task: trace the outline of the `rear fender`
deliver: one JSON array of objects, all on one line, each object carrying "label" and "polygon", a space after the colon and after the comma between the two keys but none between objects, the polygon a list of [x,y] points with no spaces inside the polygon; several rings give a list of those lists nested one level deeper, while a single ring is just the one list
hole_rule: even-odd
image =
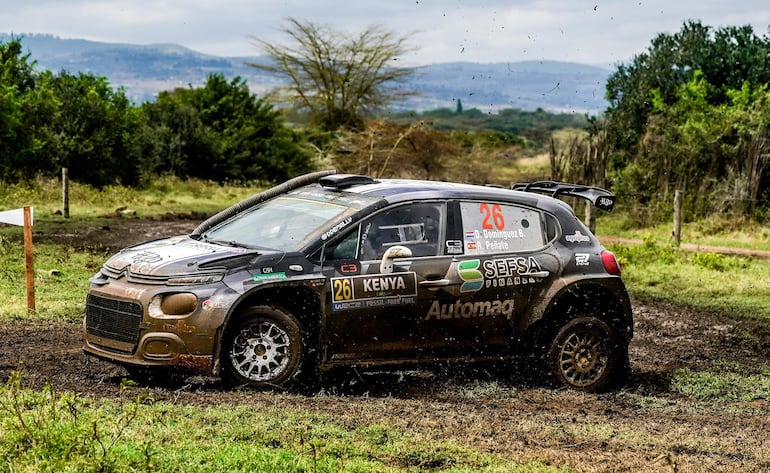
[{"label": "rear fender", "polygon": [[589,281],[579,281],[569,285],[563,284],[559,287],[554,286],[555,295],[542,299],[540,304],[534,304],[533,308],[521,322],[521,330],[530,334],[523,339],[533,341],[535,348],[549,342],[554,332],[571,318],[589,314],[604,320],[617,334],[624,343],[628,343],[633,335],[633,321],[630,300],[622,280],[616,276],[598,279],[594,278]]}]

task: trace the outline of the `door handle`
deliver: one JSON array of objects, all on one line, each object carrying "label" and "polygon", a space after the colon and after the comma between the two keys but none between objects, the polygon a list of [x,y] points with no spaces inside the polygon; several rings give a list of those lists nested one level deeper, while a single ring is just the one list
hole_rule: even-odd
[{"label": "door handle", "polygon": [[428,288],[435,287],[440,287],[447,286],[453,284],[453,281],[448,279],[439,279],[437,280],[426,280],[419,282],[419,286]]},{"label": "door handle", "polygon": [[538,271],[540,272],[523,273],[519,275],[523,277],[528,277],[543,278],[547,277],[551,274],[550,273],[549,271]]}]

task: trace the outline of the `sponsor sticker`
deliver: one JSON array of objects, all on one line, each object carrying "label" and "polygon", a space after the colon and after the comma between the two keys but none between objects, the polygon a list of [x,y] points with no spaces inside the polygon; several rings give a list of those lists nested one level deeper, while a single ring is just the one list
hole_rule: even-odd
[{"label": "sponsor sticker", "polygon": [[586,253],[576,253],[575,256],[575,262],[576,266],[589,266],[589,262],[590,254]]},{"label": "sponsor sticker", "polygon": [[479,290],[483,285],[483,274],[478,269],[480,266],[480,259],[461,261],[458,265],[458,273],[463,283],[460,288],[460,292],[474,292]]},{"label": "sponsor sticker", "polygon": [[436,299],[432,304],[423,320],[445,320],[463,318],[489,317],[493,316],[502,315],[511,320],[514,309],[514,299],[507,299],[505,300],[481,301],[471,301],[465,302],[458,300],[453,303],[443,304]]},{"label": "sponsor sticker", "polygon": [[566,235],[565,237],[566,241],[571,243],[584,242],[589,242],[590,240],[589,236],[585,235],[584,235],[579,231],[574,231],[576,232],[572,235]]},{"label": "sponsor sticker", "polygon": [[511,258],[487,260],[483,262],[484,275],[485,281],[485,287],[505,287],[537,283],[543,279],[538,277],[527,276],[527,274],[541,272],[542,268],[535,258],[531,257],[515,257]]},{"label": "sponsor sticker", "polygon": [[341,263],[338,268],[338,272],[342,273],[343,274],[356,274],[360,271],[359,270],[357,263],[353,262],[350,262],[346,263]]},{"label": "sponsor sticker", "polygon": [[611,210],[614,205],[614,199],[606,197],[600,197],[597,201],[597,202],[596,206],[603,209],[607,210]]},{"label": "sponsor sticker", "polygon": [[162,256],[157,253],[149,251],[145,251],[134,255],[130,260],[135,263],[140,263],[149,264],[156,263],[162,261]]},{"label": "sponsor sticker", "polygon": [[203,310],[223,309],[228,307],[227,302],[222,300],[218,300],[211,298],[213,299],[207,299],[202,302],[202,306]]},{"label": "sponsor sticker", "polygon": [[337,233],[348,225],[352,222],[352,217],[349,217],[344,220],[338,223],[334,226],[322,234],[321,237],[322,240],[326,240]]},{"label": "sponsor sticker", "polygon": [[458,240],[447,240],[446,243],[447,254],[463,254],[463,245],[462,241]]},{"label": "sponsor sticker", "polygon": [[262,282],[272,280],[281,280],[287,277],[285,272],[273,272],[275,273],[260,274],[256,274],[252,275],[252,281],[257,282]]},{"label": "sponsor sticker", "polygon": [[332,297],[332,310],[340,310],[395,305],[415,302],[417,293],[416,274],[412,272],[399,273],[351,276],[331,279]]}]

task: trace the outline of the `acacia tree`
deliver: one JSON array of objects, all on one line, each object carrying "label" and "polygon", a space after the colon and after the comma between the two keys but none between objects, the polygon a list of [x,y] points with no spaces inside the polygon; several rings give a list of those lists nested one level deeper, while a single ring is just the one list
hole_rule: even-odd
[{"label": "acacia tree", "polygon": [[413,69],[394,65],[400,56],[411,50],[407,44],[407,37],[398,37],[378,26],[371,26],[355,36],[339,32],[312,22],[290,18],[283,31],[291,41],[287,44],[278,44],[255,38],[255,43],[271,60],[267,63],[250,65],[285,78],[288,84],[282,91],[296,106],[309,112],[311,119],[318,125],[327,130],[342,128],[358,129],[363,127],[363,119],[366,114],[404,97],[407,93],[397,88],[397,84],[412,73]]}]

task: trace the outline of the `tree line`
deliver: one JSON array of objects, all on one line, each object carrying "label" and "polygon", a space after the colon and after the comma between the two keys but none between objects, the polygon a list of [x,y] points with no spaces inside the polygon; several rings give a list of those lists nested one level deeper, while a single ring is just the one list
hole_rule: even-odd
[{"label": "tree line", "polygon": [[[72,180],[100,187],[109,184],[138,185],[164,173],[182,178],[195,177],[219,182],[248,181],[277,182],[324,165],[346,172],[369,172],[384,176],[456,179],[469,176],[462,156],[496,150],[539,146],[550,130],[584,124],[584,116],[507,110],[491,116],[476,109],[417,113],[385,114],[386,104],[404,96],[393,91],[395,81],[409,72],[408,67],[392,70],[387,59],[404,53],[403,41],[376,27],[365,31],[358,37],[346,37],[330,30],[294,20],[289,27],[298,29],[289,35],[300,44],[282,49],[279,45],[269,49],[276,57],[270,66],[254,65],[286,77],[288,85],[261,99],[252,94],[242,79],[227,80],[220,75],[211,75],[203,85],[161,92],[154,101],[133,105],[121,88],[113,89],[105,78],[89,73],[35,71],[35,64],[23,53],[20,39],[0,45],[1,101],[0,116],[0,181],[15,182],[40,175],[55,176],[65,167]],[[478,158],[473,175],[479,183],[491,182],[494,158]],[[304,48],[319,48],[292,60]]]},{"label": "tree line", "polygon": [[105,78],[89,73],[37,71],[28,54],[23,54],[21,41],[16,39],[0,45],[0,181],[15,182],[41,175],[56,175],[61,168],[68,168],[70,179],[96,186],[112,184],[137,185],[160,174],[172,174],[181,178],[195,177],[219,182],[264,180],[279,181],[313,169],[313,153],[300,132],[285,125],[282,113],[271,104],[251,93],[245,81],[238,77],[228,81],[221,75],[210,75],[202,87],[191,87],[161,92],[155,101],[134,106],[121,88],[114,89]]},{"label": "tree line", "polygon": [[770,37],[756,35],[751,26],[712,28],[695,21],[688,21],[675,34],[658,34],[651,42],[647,51],[634,57],[630,64],[622,64],[610,75],[606,88],[609,105],[600,128],[607,134],[607,176],[615,190],[623,194],[637,209],[653,214],[669,207],[676,189],[685,192],[685,209],[689,215],[698,216],[724,212],[765,219],[769,216],[770,188],[769,158],[770,96]]},{"label": "tree line", "polygon": [[[374,26],[355,36],[292,18],[285,25],[287,44],[254,41],[272,61],[257,66],[283,77],[285,86],[262,99],[254,96],[243,79],[211,75],[203,86],[161,92],[154,101],[134,106],[120,89],[112,89],[105,78],[86,73],[36,71],[17,39],[0,45],[0,180],[12,181],[69,168],[72,179],[98,186],[115,183],[135,185],[162,173],[220,181],[279,181],[323,165],[331,165],[343,171],[440,179],[466,178],[495,183],[496,166],[505,166],[534,144],[551,155],[551,177],[611,188],[642,217],[658,218],[669,212],[675,189],[685,191],[685,212],[695,217],[728,211],[760,220],[770,216],[769,128],[770,122],[770,37],[756,35],[750,26],[714,29],[695,21],[686,22],[678,33],[656,35],[648,49],[612,72],[605,87],[609,108],[594,117],[504,110],[492,116],[473,109],[441,109],[430,112],[381,115],[388,105],[409,93],[398,88],[399,83],[411,70],[393,65],[409,49],[406,39]],[[548,139],[554,128],[581,127],[585,132],[560,148]]]}]

